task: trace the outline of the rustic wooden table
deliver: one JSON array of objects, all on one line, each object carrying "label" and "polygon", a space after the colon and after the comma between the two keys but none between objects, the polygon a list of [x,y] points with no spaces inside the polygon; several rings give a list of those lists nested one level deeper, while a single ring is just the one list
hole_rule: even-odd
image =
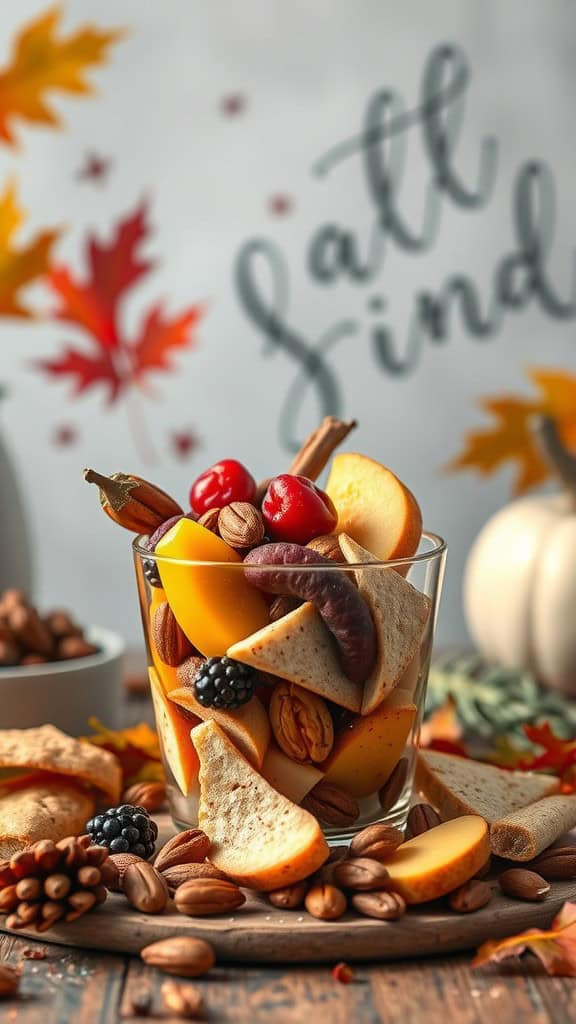
[{"label": "rustic wooden table", "polygon": [[[497,1024],[560,1024],[575,1021],[572,980],[548,978],[534,959],[472,971],[469,966],[471,955],[431,958],[425,961],[354,965],[354,983],[345,986],[332,979],[329,966],[221,966],[194,982],[203,992],[206,1009],[204,1019],[211,1022],[246,1022],[250,1024],[297,1024],[312,1021],[322,1024],[370,1024],[398,1022],[416,1024]],[[119,1020],[138,1021],[132,1006],[143,986],[153,991],[152,1016],[166,1020],[175,1019],[162,1016],[160,986],[167,976],[144,966],[134,957],[95,953],[0,935],[0,962],[23,965],[20,998],[0,1002],[0,1022],[23,1024],[110,1024]],[[133,698],[124,700],[125,725],[152,718],[148,700]]]}]

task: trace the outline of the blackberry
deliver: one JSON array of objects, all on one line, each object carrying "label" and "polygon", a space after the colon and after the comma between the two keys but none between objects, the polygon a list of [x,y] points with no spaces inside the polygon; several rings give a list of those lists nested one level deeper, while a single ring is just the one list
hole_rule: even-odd
[{"label": "blackberry", "polygon": [[213,657],[206,660],[199,669],[194,681],[194,687],[197,700],[204,706],[226,710],[231,710],[239,707],[248,702],[253,696],[256,683],[256,676],[253,670],[247,665],[225,656],[223,657]]},{"label": "blackberry", "polygon": [[149,813],[142,806],[121,805],[109,809],[95,816],[87,822],[85,827],[95,844],[109,848],[111,853],[132,853],[147,860],[154,853],[158,830],[156,823],[151,819]]},{"label": "blackberry", "polygon": [[145,577],[151,586],[159,588],[163,586],[159,575],[157,563],[155,559],[142,559],[142,566]]}]

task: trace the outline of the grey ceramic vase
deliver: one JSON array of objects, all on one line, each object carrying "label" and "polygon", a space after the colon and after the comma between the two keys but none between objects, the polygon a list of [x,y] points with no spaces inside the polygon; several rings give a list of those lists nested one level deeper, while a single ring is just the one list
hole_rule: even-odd
[{"label": "grey ceramic vase", "polygon": [[[17,479],[15,467],[0,429],[0,592],[9,587],[21,588],[29,596],[33,596],[33,561],[31,539],[27,523],[26,510]],[[0,389],[0,412],[3,399],[3,395]]]}]

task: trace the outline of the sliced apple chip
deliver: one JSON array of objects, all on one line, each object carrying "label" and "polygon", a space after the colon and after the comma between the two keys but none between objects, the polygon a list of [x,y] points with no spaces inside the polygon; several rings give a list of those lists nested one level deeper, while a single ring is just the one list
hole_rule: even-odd
[{"label": "sliced apple chip", "polygon": [[167,698],[162,685],[155,670],[150,667],[149,672],[156,724],[164,756],[176,783],[184,796],[188,794],[198,772],[198,759],[190,737],[190,729],[201,720],[185,716],[179,708]]},{"label": "sliced apple chip", "polygon": [[269,891],[302,880],[318,869],[328,856],[329,850],[319,825],[315,817],[283,796],[260,775],[239,752],[221,728],[213,721],[207,721],[193,729],[192,736],[200,762],[200,787],[199,826],[211,840],[210,861],[239,884],[262,891]]},{"label": "sliced apple chip", "polygon": [[[368,566],[355,572],[358,589],[370,607],[376,628],[378,650],[376,666],[364,686],[361,714],[368,715],[390,694],[416,655],[430,614],[431,603],[428,597],[422,594],[393,569]],[[372,563],[378,559],[345,534],[340,534],[339,541],[341,550],[348,563]]]},{"label": "sliced apple chip", "polygon": [[362,699],[362,687],[353,682],[342,671],[335,642],[312,603],[306,602],[298,608],[229,648],[226,655],[260,670],[297,684],[351,711],[360,712]]}]

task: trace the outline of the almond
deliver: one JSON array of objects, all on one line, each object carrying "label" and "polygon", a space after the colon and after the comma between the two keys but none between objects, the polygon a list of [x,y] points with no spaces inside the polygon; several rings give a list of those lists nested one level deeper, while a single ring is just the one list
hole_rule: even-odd
[{"label": "almond", "polygon": [[196,878],[188,881],[179,887],[176,891],[174,899],[178,911],[188,916],[206,916],[234,911],[244,904],[245,896],[238,886],[231,882],[220,879],[212,879]]},{"label": "almond", "polygon": [[215,964],[215,955],[212,946],[206,941],[188,936],[175,936],[171,938],[158,941],[143,948],[139,954],[146,965],[157,967],[169,974],[179,975],[185,977],[196,977],[204,974]]},{"label": "almond", "polygon": [[353,824],[359,816],[360,811],[356,800],[332,784],[321,781],[312,789],[302,801],[301,805],[323,823],[337,827],[345,827]]},{"label": "almond", "polygon": [[477,911],[488,904],[492,898],[492,889],[488,882],[477,879],[472,879],[461,886],[449,895],[449,907],[454,911],[460,913],[468,913]]},{"label": "almond", "polygon": [[164,1007],[174,1016],[186,1019],[199,1019],[203,1014],[203,995],[197,987],[172,981],[162,983],[161,992]]},{"label": "almond", "polygon": [[355,893],[352,897],[352,904],[357,911],[363,915],[382,920],[397,920],[407,911],[405,900],[398,894],[393,892],[379,891],[377,892],[363,892]]},{"label": "almond", "polygon": [[542,853],[526,866],[531,870],[535,871],[548,881],[569,880],[576,877],[576,846],[567,846],[563,847],[551,848]]},{"label": "almond", "polygon": [[305,908],[313,916],[322,920],[334,920],[342,916],[347,908],[347,901],[343,892],[331,884],[317,884],[310,889],[305,898]]},{"label": "almond", "polygon": [[354,857],[367,857],[374,860],[384,861],[391,856],[394,852],[404,841],[404,835],[400,830],[383,824],[374,824],[357,833],[353,838],[350,845],[350,855]]},{"label": "almond", "polygon": [[513,868],[505,871],[499,876],[498,881],[503,893],[512,898],[532,902],[539,902],[544,900],[550,891],[550,885],[544,878],[535,872],[521,868]]},{"label": "almond", "polygon": [[412,837],[419,835],[441,824],[441,819],[437,812],[431,805],[424,803],[419,803],[410,808],[407,821],[407,827],[408,831]]},{"label": "almond", "polygon": [[179,625],[168,602],[162,602],[155,610],[152,617],[151,628],[152,639],[159,658],[166,664],[172,667],[177,667],[195,650]]},{"label": "almond", "polygon": [[389,880],[388,870],[378,861],[367,858],[356,857],[342,861],[335,866],[334,877],[336,884],[343,888],[358,891],[371,891],[384,888]]},{"label": "almond", "polygon": [[145,861],[130,865],[124,874],[123,890],[131,906],[142,913],[153,914],[161,913],[165,909],[168,899],[168,886],[162,876],[152,865]]},{"label": "almond", "polygon": [[154,865],[161,872],[176,865],[193,862],[198,863],[204,861],[210,849],[210,841],[204,832],[198,829],[188,829],[177,834],[165,844],[155,858]]},{"label": "almond", "polygon": [[110,890],[116,892],[123,892],[123,887],[124,877],[128,868],[134,864],[143,862],[143,859],[133,854],[127,853],[111,854],[109,860],[110,864],[116,869],[116,875],[111,877],[109,881],[104,882]]},{"label": "almond", "polygon": [[191,879],[200,878],[212,878],[228,880],[225,874],[211,864],[205,862],[199,863],[189,862],[191,863],[180,864],[164,869],[161,873],[167,884],[171,895],[182,885]]}]

